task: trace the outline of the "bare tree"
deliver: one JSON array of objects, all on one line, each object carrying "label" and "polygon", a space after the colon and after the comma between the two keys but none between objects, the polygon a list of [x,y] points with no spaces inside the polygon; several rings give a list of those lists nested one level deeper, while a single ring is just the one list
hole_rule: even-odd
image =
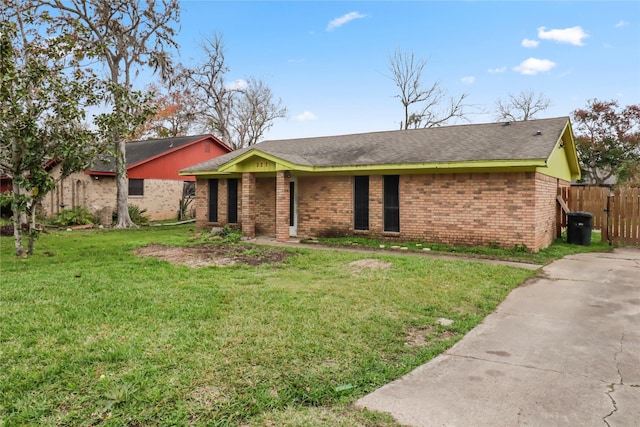
[{"label": "bare tree", "polygon": [[233,136],[230,142],[234,149],[253,145],[258,143],[268,129],[270,129],[276,119],[286,116],[286,108],[282,106],[280,100],[275,101],[270,88],[262,80],[258,80],[254,78],[249,78],[246,87],[242,89],[233,106],[233,113],[229,124],[230,128],[230,134]]},{"label": "bare tree", "polygon": [[[408,53],[397,50],[389,57],[389,65],[390,77],[401,92],[396,97],[400,99],[404,110],[404,119],[400,125],[400,129],[419,128],[428,128],[442,125],[454,118],[466,118],[464,109],[468,106],[464,102],[468,95],[464,93],[458,97],[449,97],[438,81],[427,87],[423,86],[422,79],[422,73],[427,64],[426,60],[416,59],[413,52]],[[412,111],[415,106],[416,110]]]},{"label": "bare tree", "polygon": [[203,124],[205,128],[212,129],[225,143],[229,144],[231,138],[228,125],[232,108],[235,89],[227,84],[225,76],[229,69],[225,62],[225,49],[222,34],[216,33],[213,37],[205,40],[201,47],[205,58],[204,62],[187,71],[196,96],[202,105],[201,114]]},{"label": "bare tree", "polygon": [[105,87],[113,111],[109,117],[103,117],[100,122],[106,127],[116,161],[117,207],[118,221],[116,226],[120,228],[135,226],[128,213],[128,186],[126,166],[125,141],[134,131],[152,112],[149,108],[140,108],[139,102],[145,102],[145,98],[140,92],[134,93],[132,86],[132,80],[142,68],[151,67],[154,71],[159,71],[163,77],[168,75],[172,64],[167,51],[172,48],[177,48],[173,24],[177,22],[179,15],[179,0],[148,0],[143,2],[136,0],[36,0],[40,6],[55,9],[51,14],[58,26],[79,28],[80,43],[87,47],[87,52],[96,52],[94,57],[106,66],[107,74],[104,79]]},{"label": "bare tree", "polygon": [[506,102],[500,99],[495,102],[497,120],[526,121],[535,118],[535,115],[549,108],[552,102],[541,93],[536,94],[534,90],[530,89],[527,91],[521,91],[517,96],[510,93]]},{"label": "bare tree", "polygon": [[275,120],[286,116],[287,111],[280,99],[274,99],[271,89],[261,80],[253,78],[231,82],[226,79],[226,75],[230,71],[225,61],[225,48],[222,35],[216,34],[211,38],[206,40],[202,47],[204,53],[205,61],[189,71],[189,75],[195,95],[202,105],[200,113],[204,130],[212,131],[226,143],[234,149],[246,147],[257,143],[264,134],[273,124]]}]

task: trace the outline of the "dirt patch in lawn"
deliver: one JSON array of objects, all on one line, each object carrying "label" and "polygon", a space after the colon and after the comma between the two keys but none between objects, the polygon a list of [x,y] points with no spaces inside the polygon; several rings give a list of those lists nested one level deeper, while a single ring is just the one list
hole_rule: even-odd
[{"label": "dirt patch in lawn", "polygon": [[357,271],[361,271],[367,269],[373,270],[388,269],[393,265],[391,263],[382,261],[375,259],[362,259],[358,260],[348,263],[352,268]]},{"label": "dirt patch in lawn", "polygon": [[432,341],[444,341],[456,336],[455,332],[447,330],[444,330],[437,332],[435,327],[428,327],[424,328],[410,328],[407,332],[405,339],[405,345],[410,347],[419,346],[426,346]]},{"label": "dirt patch in lawn", "polygon": [[170,262],[177,265],[185,265],[191,268],[197,268],[209,266],[227,266],[240,264],[256,266],[267,263],[275,264],[284,262],[288,257],[294,255],[290,251],[274,248],[261,247],[250,245],[220,244],[201,245],[188,247],[176,247],[154,244],[137,249],[134,253],[141,256],[153,257]]}]

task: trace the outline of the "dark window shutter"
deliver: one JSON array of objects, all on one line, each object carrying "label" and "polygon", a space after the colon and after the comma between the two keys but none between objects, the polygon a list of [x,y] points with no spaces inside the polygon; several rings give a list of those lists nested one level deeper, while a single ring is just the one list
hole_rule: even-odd
[{"label": "dark window shutter", "polygon": [[369,176],[356,176],[354,179],[354,230],[369,230]]},{"label": "dark window shutter", "polygon": [[290,186],[289,184],[290,190],[289,198],[290,210],[290,225],[292,228],[295,224],[295,183],[294,181],[290,181]]},{"label": "dark window shutter", "polygon": [[384,231],[395,232],[400,232],[400,217],[399,212],[400,208],[399,195],[399,175],[390,175],[388,176],[384,176],[384,195],[383,199],[384,213]]}]

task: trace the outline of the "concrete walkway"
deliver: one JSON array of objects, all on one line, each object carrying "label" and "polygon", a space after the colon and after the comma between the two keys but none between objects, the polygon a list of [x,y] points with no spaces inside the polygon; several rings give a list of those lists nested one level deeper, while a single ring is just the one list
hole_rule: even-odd
[{"label": "concrete walkway", "polygon": [[449,350],[400,379],[359,400],[357,406],[389,413],[402,424],[414,426],[640,426],[640,249],[616,249],[613,253],[572,255],[542,268],[545,277],[531,281],[512,291],[498,309]]}]

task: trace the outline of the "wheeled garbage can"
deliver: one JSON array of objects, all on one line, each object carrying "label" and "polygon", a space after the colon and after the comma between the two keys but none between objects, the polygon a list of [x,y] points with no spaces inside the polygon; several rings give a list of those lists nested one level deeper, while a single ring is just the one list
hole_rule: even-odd
[{"label": "wheeled garbage can", "polygon": [[567,243],[588,246],[590,245],[592,228],[593,215],[589,212],[572,212],[567,214]]}]

